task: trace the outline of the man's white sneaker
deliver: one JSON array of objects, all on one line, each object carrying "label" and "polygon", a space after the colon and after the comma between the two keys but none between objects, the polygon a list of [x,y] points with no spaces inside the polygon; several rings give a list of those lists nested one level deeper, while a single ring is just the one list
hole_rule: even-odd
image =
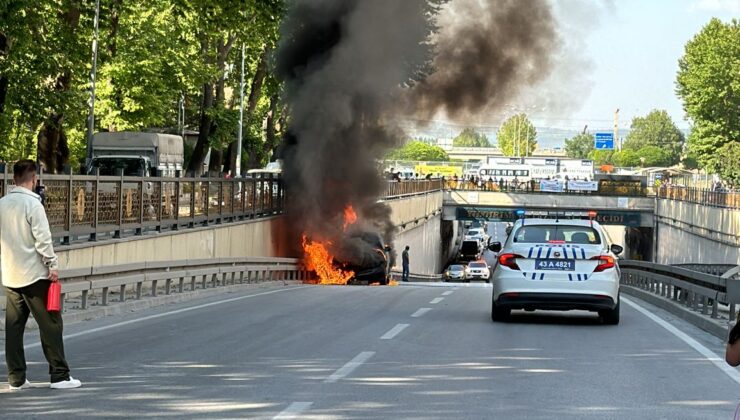
[{"label": "man's white sneaker", "polygon": [[75,379],[71,377],[68,380],[64,381],[57,382],[51,383],[50,388],[55,389],[71,389],[81,387],[82,385],[81,381]]},{"label": "man's white sneaker", "polygon": [[29,382],[31,381],[26,380],[25,383],[19,386],[15,386],[9,385],[9,389],[12,391],[14,391],[28,388],[32,387],[32,384]]}]

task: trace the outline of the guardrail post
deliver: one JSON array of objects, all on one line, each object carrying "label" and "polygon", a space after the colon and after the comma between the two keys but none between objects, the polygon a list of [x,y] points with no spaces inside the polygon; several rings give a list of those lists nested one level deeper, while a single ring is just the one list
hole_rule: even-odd
[{"label": "guardrail post", "polygon": [[224,189],[224,180],[220,180],[219,182],[218,199],[218,218],[216,222],[217,224],[221,224],[222,223],[223,215],[223,211]]},{"label": "guardrail post", "polygon": [[[67,211],[65,223],[65,227],[66,235],[62,238],[61,243],[63,245],[69,245],[72,227],[72,223],[73,217],[72,218],[73,201],[72,196],[73,198],[73,177],[71,169],[70,174],[68,182]],[[83,208],[83,214],[84,212],[84,206]]]},{"label": "guardrail post", "polygon": [[[164,206],[166,202],[164,195],[165,194],[164,189],[164,181],[160,178],[157,182],[159,187],[158,206],[156,230],[157,233],[160,233],[162,230],[162,224],[164,211]],[[171,217],[174,217],[174,214],[170,214]]]},{"label": "guardrail post", "polygon": [[184,283],[185,279],[184,277],[180,277],[179,280],[178,291],[179,293],[183,293],[184,289]]},{"label": "guardrail post", "polygon": [[142,178],[138,181],[139,187],[138,194],[139,208],[138,221],[138,225],[135,231],[135,236],[140,236],[143,234],[144,212],[144,178],[142,174]]},{"label": "guardrail post", "polygon": [[124,284],[123,283],[120,287],[120,291],[119,302],[125,302],[126,289],[126,285]]},{"label": "guardrail post", "polygon": [[118,181],[118,206],[117,227],[118,229],[114,231],[114,238],[122,238],[123,214],[123,197],[124,177],[122,173]]},{"label": "guardrail post", "polygon": [[[81,294],[81,309],[86,309],[88,305],[88,292],[87,290],[83,290]],[[62,302],[64,302],[64,295],[62,295],[61,303]]]},{"label": "guardrail post", "polygon": [[181,184],[181,180],[177,179],[175,182],[175,188],[173,208],[173,215],[175,223],[172,227],[173,230],[179,230],[180,206]]},{"label": "guardrail post", "polygon": [[90,234],[89,241],[97,241],[97,231],[99,223],[99,184],[100,180],[99,169],[96,169],[96,176],[95,180],[93,184],[93,203],[94,201],[93,210],[93,230]]},{"label": "guardrail post", "polygon": [[102,306],[106,306],[108,305],[108,301],[109,287],[104,287],[103,286],[101,295],[102,301]]}]

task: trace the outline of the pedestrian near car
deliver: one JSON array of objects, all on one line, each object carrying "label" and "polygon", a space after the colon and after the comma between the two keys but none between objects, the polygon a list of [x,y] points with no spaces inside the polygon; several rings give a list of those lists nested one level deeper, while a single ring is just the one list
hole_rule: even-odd
[{"label": "pedestrian near car", "polygon": [[410,247],[408,246],[407,245],[402,253],[402,281],[404,282],[408,282],[409,280],[409,253]]},{"label": "pedestrian near car", "polygon": [[54,253],[49,225],[40,197],[33,190],[38,181],[36,164],[30,160],[21,160],[14,165],[14,180],[16,187],[0,200],[0,275],[6,296],[5,351],[10,390],[18,390],[32,386],[26,377],[26,364],[23,342],[23,336],[30,313],[38,324],[43,351],[48,363],[51,380],[50,388],[65,389],[81,387],[81,382],[71,377],[63,346],[63,326],[61,313],[57,311],[47,311],[47,299],[50,284],[58,281],[57,257]]},{"label": "pedestrian near car", "polygon": [[739,315],[735,325],[730,332],[726,349],[726,362],[730,365],[734,367],[740,366],[740,315]]}]

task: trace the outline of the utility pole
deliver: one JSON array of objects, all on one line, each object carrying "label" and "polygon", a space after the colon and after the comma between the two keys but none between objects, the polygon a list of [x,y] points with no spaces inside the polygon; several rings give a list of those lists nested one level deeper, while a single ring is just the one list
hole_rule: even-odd
[{"label": "utility pole", "polygon": [[613,128],[614,132],[614,136],[615,146],[617,146],[618,150],[621,150],[621,142],[619,139],[619,130],[618,126],[619,122],[619,115],[618,115],[620,110],[621,109],[617,108],[614,113],[614,126]]},{"label": "utility pole", "polygon": [[86,148],[87,152],[86,157],[86,164],[89,165],[92,154],[92,140],[94,128],[95,86],[96,87],[97,54],[98,46],[99,15],[100,7],[100,1],[96,0],[95,6],[94,29],[92,45],[92,64],[90,76],[90,91],[89,110],[87,122]]},{"label": "utility pole", "polygon": [[237,150],[236,173],[233,175],[237,177],[241,176],[242,147],[243,132],[244,102],[244,72],[245,50],[244,44],[242,44],[241,53],[240,87],[240,101],[239,120],[238,129]]}]

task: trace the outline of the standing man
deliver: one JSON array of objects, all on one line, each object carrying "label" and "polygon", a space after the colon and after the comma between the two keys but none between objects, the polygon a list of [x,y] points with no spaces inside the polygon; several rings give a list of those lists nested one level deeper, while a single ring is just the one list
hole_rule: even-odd
[{"label": "standing man", "polygon": [[38,324],[43,351],[48,362],[52,389],[80,388],[81,382],[71,377],[64,353],[62,316],[59,312],[47,312],[46,307],[49,283],[58,281],[57,258],[53,249],[51,233],[45,211],[39,196],[33,190],[38,181],[36,164],[30,160],[21,160],[14,165],[14,180],[16,187],[0,200],[0,277],[6,293],[5,351],[10,390],[18,390],[32,386],[26,378],[26,364],[24,352],[23,337],[28,318],[31,313]]},{"label": "standing man", "polygon": [[408,282],[409,280],[409,246],[406,246],[403,252],[402,253],[402,281],[404,282]]}]

